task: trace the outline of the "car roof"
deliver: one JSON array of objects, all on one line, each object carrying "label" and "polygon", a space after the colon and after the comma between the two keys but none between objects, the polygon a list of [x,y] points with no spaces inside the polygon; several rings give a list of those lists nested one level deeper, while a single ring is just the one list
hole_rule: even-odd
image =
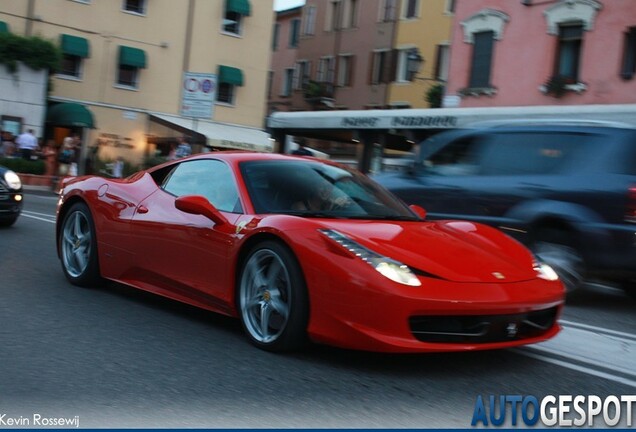
[{"label": "car roof", "polygon": [[321,163],[348,169],[347,167],[332,161],[317,158],[309,156],[301,156],[273,153],[265,153],[245,151],[213,151],[215,152],[200,153],[180,159],[167,162],[150,168],[145,171],[152,172],[174,164],[185,161],[209,159],[215,159],[223,161],[231,165],[237,165],[242,162],[253,161],[300,161]]}]

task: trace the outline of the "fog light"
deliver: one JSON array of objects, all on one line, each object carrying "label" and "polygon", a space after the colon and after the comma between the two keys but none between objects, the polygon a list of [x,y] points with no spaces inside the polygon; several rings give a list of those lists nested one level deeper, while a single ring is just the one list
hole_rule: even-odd
[{"label": "fog light", "polygon": [[22,195],[18,194],[14,196],[14,200],[17,202],[23,201],[21,200],[23,199]]}]

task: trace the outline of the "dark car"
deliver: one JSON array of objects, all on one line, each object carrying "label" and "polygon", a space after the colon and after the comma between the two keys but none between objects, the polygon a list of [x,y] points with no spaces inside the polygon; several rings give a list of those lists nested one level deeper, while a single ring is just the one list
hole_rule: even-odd
[{"label": "dark car", "polygon": [[22,185],[20,179],[16,173],[3,166],[0,166],[0,227],[5,227],[13,225],[19,216],[22,209],[23,202]]},{"label": "dark car", "polygon": [[413,168],[407,173],[378,175],[374,178],[409,204],[417,204],[425,208],[432,219],[457,218],[480,222],[497,227],[531,247],[540,258],[556,269],[569,291],[576,288],[585,277],[617,281],[634,296],[636,284],[636,128],[607,122],[570,122],[548,121],[539,123],[502,123],[440,133],[423,142]]}]

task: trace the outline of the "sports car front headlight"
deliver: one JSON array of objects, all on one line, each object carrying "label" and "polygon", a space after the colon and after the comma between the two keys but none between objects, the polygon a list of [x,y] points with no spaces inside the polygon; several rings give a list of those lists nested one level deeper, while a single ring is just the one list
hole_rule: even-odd
[{"label": "sports car front headlight", "polygon": [[410,286],[421,286],[421,282],[411,270],[408,266],[390,258],[381,255],[361,245],[345,235],[335,230],[327,229],[321,229],[318,231],[335,242],[345,249],[371,266],[382,275],[395,282]]},{"label": "sports car front headlight", "polygon": [[558,274],[555,271],[551,266],[541,261],[536,257],[533,263],[533,269],[537,272],[537,276],[542,279],[550,281],[557,281],[559,278]]},{"label": "sports car front headlight", "polygon": [[4,179],[5,181],[11,189],[18,190],[21,188],[21,183],[20,179],[16,173],[12,171],[6,171],[4,175]]}]

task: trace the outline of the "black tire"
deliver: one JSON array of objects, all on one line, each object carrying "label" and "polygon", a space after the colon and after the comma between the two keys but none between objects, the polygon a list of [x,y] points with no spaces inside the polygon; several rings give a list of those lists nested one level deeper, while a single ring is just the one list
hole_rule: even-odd
[{"label": "black tire", "polygon": [[629,279],[631,280],[623,281],[620,286],[624,289],[625,293],[631,297],[632,299],[636,300],[636,279]]},{"label": "black tire", "polygon": [[17,217],[9,219],[0,219],[0,228],[4,228],[12,226],[17,220],[19,218]]},{"label": "black tire", "polygon": [[237,279],[236,296],[236,303],[243,329],[251,342],[259,348],[273,352],[282,352],[298,350],[307,342],[306,333],[309,315],[308,298],[306,286],[302,272],[295,256],[285,245],[275,241],[261,242],[251,250],[244,261]]},{"label": "black tire", "polygon": [[60,258],[63,271],[67,279],[74,285],[85,287],[92,287],[100,285],[103,281],[100,274],[97,250],[97,245],[94,222],[89,209],[85,203],[75,203],[65,215],[60,229],[58,243],[60,250]]},{"label": "black tire", "polygon": [[580,252],[574,236],[572,232],[566,229],[556,228],[542,228],[534,232],[533,241],[530,247],[537,257],[547,264],[551,266],[559,276],[560,280],[564,284],[567,294],[571,295],[578,290],[584,281],[585,269],[584,261]]}]

